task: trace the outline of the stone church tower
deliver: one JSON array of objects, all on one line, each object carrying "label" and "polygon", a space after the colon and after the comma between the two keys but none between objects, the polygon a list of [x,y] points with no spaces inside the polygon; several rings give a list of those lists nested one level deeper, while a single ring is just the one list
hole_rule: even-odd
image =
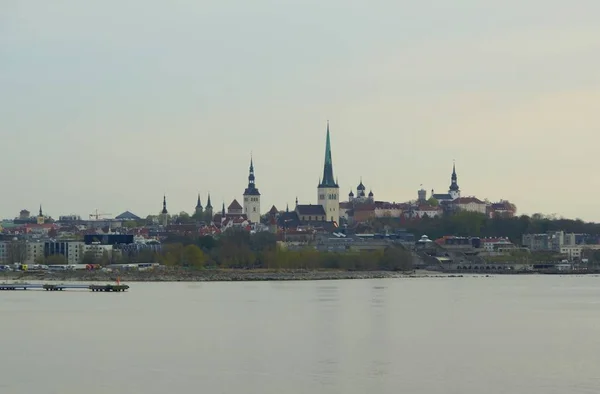
[{"label": "stone church tower", "polygon": [[245,190],[243,195],[244,199],[243,204],[244,213],[247,217],[252,223],[260,223],[260,195],[259,191],[256,187],[255,183],[255,179],[253,161],[252,156],[251,158],[248,180],[248,186]]},{"label": "stone church tower", "polygon": [[326,220],[329,221],[339,223],[339,186],[333,175],[332,157],[330,139],[329,122],[327,122],[326,146],[324,167],[323,172],[323,176],[318,186],[318,204],[323,206],[326,216]]}]

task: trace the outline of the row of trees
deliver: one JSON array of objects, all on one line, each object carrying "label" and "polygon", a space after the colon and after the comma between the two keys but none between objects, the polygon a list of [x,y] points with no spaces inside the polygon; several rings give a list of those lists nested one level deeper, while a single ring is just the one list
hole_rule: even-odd
[{"label": "row of trees", "polygon": [[262,232],[252,235],[244,231],[229,230],[216,239],[209,236],[196,238],[182,237],[172,237],[164,242],[162,252],[144,256],[146,262],[156,262],[170,266],[179,266],[191,268],[198,268],[209,267],[231,269],[331,269],[354,270],[412,270],[412,254],[403,248],[396,246],[391,246],[384,250],[369,252],[356,252],[338,253],[320,252],[314,249],[288,250],[278,248],[275,235],[267,232]]},{"label": "row of trees", "polygon": [[395,218],[383,218],[373,220],[370,224],[375,231],[393,230],[399,228],[403,228],[418,236],[426,234],[433,239],[448,235],[486,237],[508,237],[512,242],[520,244],[524,233],[544,233],[550,231],[564,231],[570,233],[576,233],[589,234],[593,240],[600,236],[600,224],[596,223],[585,222],[579,219],[567,219],[535,214],[530,216],[524,215],[513,217],[497,217],[491,218],[479,213],[462,211],[454,214],[433,218],[426,218],[405,221]]}]

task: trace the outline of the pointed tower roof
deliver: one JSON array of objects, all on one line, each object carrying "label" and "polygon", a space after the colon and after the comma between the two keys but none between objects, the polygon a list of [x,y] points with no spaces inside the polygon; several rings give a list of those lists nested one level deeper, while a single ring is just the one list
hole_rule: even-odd
[{"label": "pointed tower roof", "polygon": [[222,206],[222,217],[225,217],[226,215],[225,205],[223,201]]},{"label": "pointed tower roof", "polygon": [[319,184],[319,188],[337,188],[339,187],[335,180],[333,173],[332,157],[331,150],[330,136],[329,125],[329,121],[327,121],[326,145],[324,166],[323,173],[323,177]]},{"label": "pointed tower roof", "polygon": [[362,176],[360,179],[360,182],[358,186],[357,185],[357,190],[364,190],[362,191],[366,190],[366,189],[362,181]]},{"label": "pointed tower roof", "polygon": [[41,217],[43,216],[42,205],[40,204],[39,212],[39,216]]},{"label": "pointed tower roof", "polygon": [[212,208],[210,193],[208,193],[207,203],[206,208],[208,209],[212,209],[213,207]]},{"label": "pointed tower roof", "polygon": [[161,212],[161,214],[168,214],[168,213],[166,205],[166,195],[164,195],[163,198],[163,208]]},{"label": "pointed tower roof", "polygon": [[252,153],[251,158],[249,170],[248,182],[248,186],[245,190],[243,195],[246,196],[258,196],[260,195],[259,191],[256,187],[255,182],[255,178]]},{"label": "pointed tower roof", "polygon": [[196,209],[202,208],[201,200],[200,195],[199,193],[198,195]]},{"label": "pointed tower roof", "polygon": [[455,167],[455,163],[453,163],[453,170],[451,178],[451,184],[449,190],[452,191],[458,191],[459,189],[459,187],[457,183],[457,176]]}]

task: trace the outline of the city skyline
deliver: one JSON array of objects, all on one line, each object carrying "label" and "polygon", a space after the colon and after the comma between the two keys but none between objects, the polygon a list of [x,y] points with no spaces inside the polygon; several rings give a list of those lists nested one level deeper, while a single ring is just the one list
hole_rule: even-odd
[{"label": "city skyline", "polygon": [[83,5],[74,0],[56,4],[30,0],[10,3],[2,17],[0,113],[4,151],[0,163],[4,171],[0,217],[13,219],[22,208],[35,212],[41,202],[49,215],[76,213],[84,217],[96,209],[116,215],[127,210],[142,216],[159,212],[166,193],[170,212],[193,212],[197,194],[211,193],[214,207],[241,198],[247,184],[249,155],[253,155],[263,214],[274,204],[279,210],[296,201],[317,204],[316,185],[322,173],[325,124],[330,119],[335,176],[339,179],[341,201],[362,179],[378,200],[401,201],[415,199],[421,183],[426,190],[447,191],[453,159],[456,163],[463,196],[512,201],[520,214],[542,213],[600,222],[594,203],[572,192],[580,188],[592,194],[600,192],[600,181],[593,176],[595,131],[600,125],[600,118],[595,109],[600,81],[600,29],[595,20],[600,4],[590,1],[577,7],[561,2],[531,0],[526,4],[512,0],[485,7],[471,0],[417,4],[405,1],[386,4],[307,3],[300,7],[260,2],[229,4],[213,2],[171,5],[148,4],[133,0],[125,7],[115,0]]}]

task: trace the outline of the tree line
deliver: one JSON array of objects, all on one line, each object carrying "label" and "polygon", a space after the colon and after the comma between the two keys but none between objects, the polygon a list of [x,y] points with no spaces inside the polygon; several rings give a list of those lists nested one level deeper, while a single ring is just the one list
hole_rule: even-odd
[{"label": "tree line", "polygon": [[412,253],[399,246],[391,246],[383,250],[364,252],[346,252],[342,253],[322,252],[309,248],[298,250],[287,250],[278,246],[275,234],[267,232],[261,232],[254,234],[245,231],[230,229],[216,238],[210,236],[194,237],[171,236],[166,239],[160,252],[132,257],[142,262],[153,262],[171,266],[191,268],[248,269],[304,269],[308,270],[325,269],[354,270],[360,271],[375,270],[405,271],[413,268]]},{"label": "tree line", "polygon": [[378,232],[402,228],[418,237],[425,235],[432,239],[448,235],[471,237],[508,237],[514,244],[521,244],[523,234],[536,233],[545,233],[551,231],[564,231],[568,233],[589,234],[588,243],[596,243],[600,237],[600,223],[585,222],[580,219],[567,219],[539,214],[508,217],[499,216],[490,218],[483,214],[472,212],[461,211],[456,213],[433,218],[426,217],[416,220],[403,220],[396,218],[384,218],[376,219],[369,223],[373,230]]}]

